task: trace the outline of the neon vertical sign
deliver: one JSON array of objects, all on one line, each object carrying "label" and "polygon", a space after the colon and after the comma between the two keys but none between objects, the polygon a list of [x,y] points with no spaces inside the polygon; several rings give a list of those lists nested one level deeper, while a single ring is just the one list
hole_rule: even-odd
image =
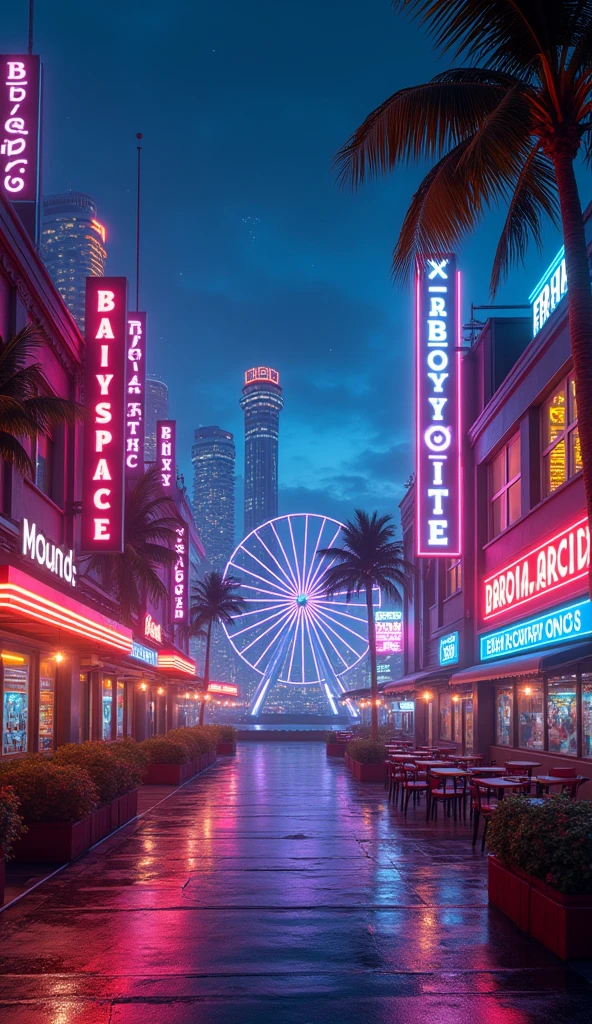
[{"label": "neon vertical sign", "polygon": [[176,489],[176,420],[159,420],[156,424],[156,463],[159,473],[162,487],[166,494],[173,495]]},{"label": "neon vertical sign", "polygon": [[456,268],[455,255],[418,258],[416,281],[416,550],[417,556],[444,557],[460,556],[461,552],[461,477],[460,342],[460,276]]},{"label": "neon vertical sign", "polygon": [[144,468],[145,402],[146,356],[146,314],[141,312],[129,313],[127,326],[126,381],[126,406],[125,453],[126,475],[130,479],[142,475]]},{"label": "neon vertical sign", "polygon": [[85,404],[90,413],[84,431],[83,515],[82,520],[82,549],[89,552],[121,552],[123,548],[124,482],[125,394],[127,331],[127,279],[120,277],[91,277],[86,280],[86,305]]},{"label": "neon vertical sign", "polygon": [[187,624],[189,608],[189,542],[187,525],[183,523],[176,526],[176,536],[174,549],[177,557],[173,569],[173,579],[172,616],[174,624]]},{"label": "neon vertical sign", "polygon": [[35,238],[39,190],[39,138],[40,116],[40,61],[38,55],[0,55],[0,189],[8,201],[15,206],[29,233]]}]

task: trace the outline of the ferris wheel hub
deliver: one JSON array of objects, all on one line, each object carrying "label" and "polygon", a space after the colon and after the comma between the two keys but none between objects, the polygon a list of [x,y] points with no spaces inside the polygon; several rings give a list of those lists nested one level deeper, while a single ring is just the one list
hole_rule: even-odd
[{"label": "ferris wheel hub", "polygon": [[306,594],[299,594],[297,597],[296,602],[298,606],[302,607],[306,605],[308,600],[308,598]]}]

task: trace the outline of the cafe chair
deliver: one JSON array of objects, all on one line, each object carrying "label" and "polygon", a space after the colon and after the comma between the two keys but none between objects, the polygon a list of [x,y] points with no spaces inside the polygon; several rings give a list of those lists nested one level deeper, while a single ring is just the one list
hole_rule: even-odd
[{"label": "cafe chair", "polygon": [[412,795],[414,808],[423,793],[428,794],[428,785],[427,778],[420,778],[415,765],[409,764],[402,765],[402,805],[404,809],[404,815],[406,816],[410,799]]},{"label": "cafe chair", "polygon": [[484,822],[481,846],[481,852],[484,852],[488,824],[498,804],[497,799],[491,796],[490,788],[485,784],[471,780],[470,785],[471,806],[473,814],[473,827],[472,846],[474,850],[477,841],[480,817],[483,817]]},{"label": "cafe chair", "polygon": [[453,812],[455,823],[457,819],[457,809],[460,815],[463,808],[466,814],[465,802],[466,790],[466,778],[458,779],[456,789],[452,778],[440,779],[435,776],[429,776],[429,782],[430,786],[429,799],[432,820],[437,821],[437,810],[439,801],[445,807],[448,817]]}]

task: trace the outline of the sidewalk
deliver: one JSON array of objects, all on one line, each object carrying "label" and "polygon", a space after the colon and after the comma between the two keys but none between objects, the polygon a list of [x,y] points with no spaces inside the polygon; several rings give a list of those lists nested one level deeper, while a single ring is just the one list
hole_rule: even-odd
[{"label": "sidewalk", "polygon": [[356,784],[338,759],[327,761],[322,743],[242,743],[237,758],[225,759],[0,916],[0,1015],[14,1024],[269,1024],[320,1024],[329,1020],[375,1024],[476,1024],[477,1020],[497,1024],[589,1024],[592,989],[584,977],[520,934],[499,912],[487,908],[485,859],[472,853],[468,825],[426,825],[423,808],[405,822],[387,803],[382,787]]}]

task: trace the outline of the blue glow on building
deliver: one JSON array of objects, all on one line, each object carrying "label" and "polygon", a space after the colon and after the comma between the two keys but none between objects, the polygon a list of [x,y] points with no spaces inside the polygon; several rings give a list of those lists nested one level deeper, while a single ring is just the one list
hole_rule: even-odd
[{"label": "blue glow on building", "polygon": [[546,647],[557,643],[570,642],[592,635],[592,602],[587,598],[510,625],[490,633],[484,634],[480,637],[480,661],[486,661],[496,658]]}]

